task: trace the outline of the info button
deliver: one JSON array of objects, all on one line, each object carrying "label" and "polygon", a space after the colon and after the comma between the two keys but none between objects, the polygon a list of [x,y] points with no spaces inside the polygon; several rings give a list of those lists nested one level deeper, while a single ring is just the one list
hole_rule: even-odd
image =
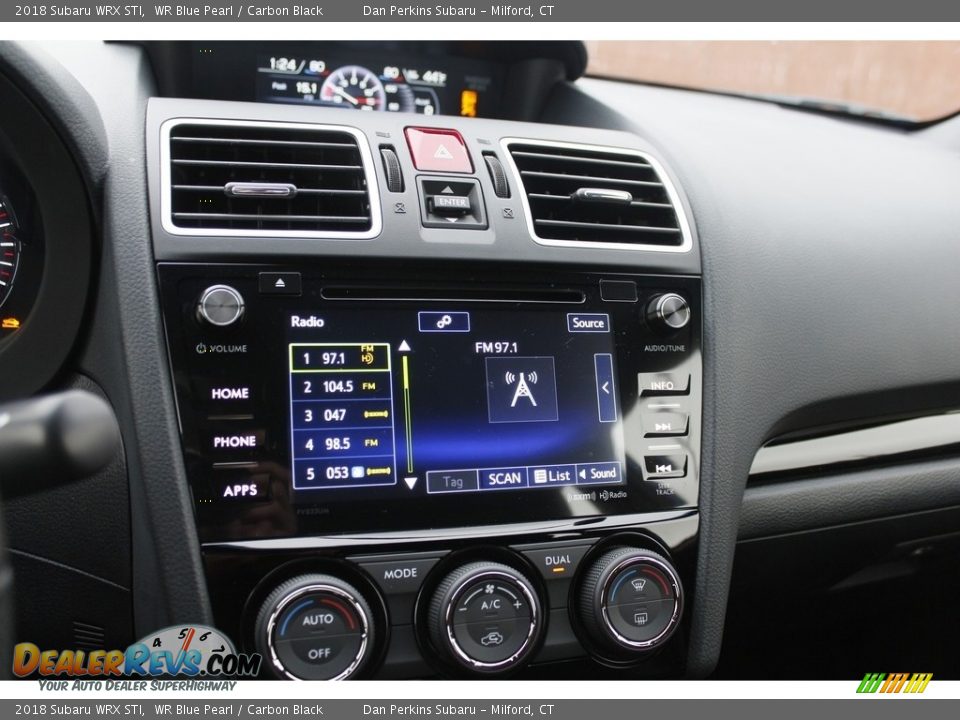
[{"label": "info button", "polygon": [[598,313],[567,313],[567,319],[568,331],[572,333],[610,333],[610,322],[608,314]]}]

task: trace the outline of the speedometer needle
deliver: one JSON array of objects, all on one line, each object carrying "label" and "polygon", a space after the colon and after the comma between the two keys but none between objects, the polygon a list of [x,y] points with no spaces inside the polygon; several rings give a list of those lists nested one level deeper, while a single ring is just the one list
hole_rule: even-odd
[{"label": "speedometer needle", "polygon": [[339,95],[344,98],[350,102],[354,105],[358,105],[359,103],[358,99],[357,99],[351,95],[341,87],[334,85],[333,88],[335,94]]}]

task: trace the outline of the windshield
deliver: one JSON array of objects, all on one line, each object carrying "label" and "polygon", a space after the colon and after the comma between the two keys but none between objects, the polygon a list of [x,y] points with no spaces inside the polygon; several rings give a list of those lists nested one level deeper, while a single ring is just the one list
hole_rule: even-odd
[{"label": "windshield", "polygon": [[801,41],[779,42],[736,41],[660,41],[638,42],[596,41],[587,43],[590,56],[587,74],[720,92],[827,102],[844,106],[843,110],[859,114],[873,111],[917,122],[939,119],[960,110],[960,42],[930,41]]}]

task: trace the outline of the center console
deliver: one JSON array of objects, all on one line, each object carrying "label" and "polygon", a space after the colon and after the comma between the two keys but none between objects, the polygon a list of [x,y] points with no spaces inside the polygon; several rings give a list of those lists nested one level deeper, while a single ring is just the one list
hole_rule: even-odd
[{"label": "center console", "polygon": [[[393,678],[522,675],[526,677],[679,676],[683,671],[696,562],[702,391],[700,279],[696,273],[649,271],[619,238],[578,254],[579,238],[542,229],[574,222],[555,214],[540,224],[537,203],[570,197],[584,213],[606,213],[601,226],[647,205],[682,217],[676,248],[689,249],[689,229],[675,189],[656,161],[642,159],[672,205],[636,194],[625,200],[610,180],[642,190],[655,181],[624,179],[612,146],[585,161],[614,167],[614,175],[564,173],[584,186],[567,195],[531,191],[532,178],[561,174],[524,165],[533,156],[567,157],[561,141],[532,151],[528,127],[505,123],[442,128],[365,119],[347,130],[317,122],[321,136],[281,136],[331,112],[298,108],[297,124],[217,119],[215,114],[252,108],[230,103],[196,103],[187,119],[170,120],[175,101],[153,105],[148,131],[162,139],[153,183],[158,276],[186,465],[216,624],[239,644],[264,654],[266,674],[289,679]],[[292,142],[307,153],[280,178],[270,174],[279,158],[244,155],[250,142],[286,152]],[[357,211],[335,231],[312,229],[310,218],[331,218],[322,195],[343,194],[339,207]],[[435,163],[423,169],[409,129],[419,131]],[[232,156],[191,154],[197,143],[231,147]],[[326,190],[304,190],[308,171],[335,184]],[[270,194],[282,195],[285,215],[267,215]],[[335,173],[363,170],[355,186]],[[460,163],[444,172],[445,153]],[[194,199],[213,188],[205,205]]]}]

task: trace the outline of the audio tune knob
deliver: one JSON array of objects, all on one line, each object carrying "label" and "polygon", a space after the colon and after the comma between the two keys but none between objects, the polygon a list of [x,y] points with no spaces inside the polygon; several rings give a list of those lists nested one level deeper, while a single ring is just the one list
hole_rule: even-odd
[{"label": "audio tune knob", "polygon": [[659,331],[669,333],[679,331],[688,325],[691,319],[691,309],[686,299],[679,295],[671,292],[654,296],[647,306],[646,313],[647,320],[653,328]]},{"label": "audio tune knob", "polygon": [[258,615],[255,630],[257,647],[277,677],[299,680],[341,680],[360,674],[370,656],[374,640],[374,629],[370,607],[359,592],[349,584],[335,577],[321,574],[311,574],[294,578],[281,585],[269,595]]},{"label": "audio tune knob", "polygon": [[676,630],[682,611],[682,593],[680,581],[674,568],[665,558],[653,552],[633,547],[616,547],[607,551],[587,568],[578,595],[578,614],[587,636],[603,651],[622,657],[652,649],[664,643]]},{"label": "audio tune knob", "polygon": [[466,670],[489,675],[506,672],[520,665],[535,647],[543,627],[541,606],[536,593],[526,578],[512,567],[492,562],[474,562],[454,570],[439,585],[433,595],[428,612],[428,630],[433,647],[448,661]]},{"label": "audio tune knob", "polygon": [[204,290],[197,304],[197,315],[200,320],[217,327],[224,327],[234,324],[243,317],[245,310],[245,304],[242,295],[233,287],[226,285],[213,285]]}]

